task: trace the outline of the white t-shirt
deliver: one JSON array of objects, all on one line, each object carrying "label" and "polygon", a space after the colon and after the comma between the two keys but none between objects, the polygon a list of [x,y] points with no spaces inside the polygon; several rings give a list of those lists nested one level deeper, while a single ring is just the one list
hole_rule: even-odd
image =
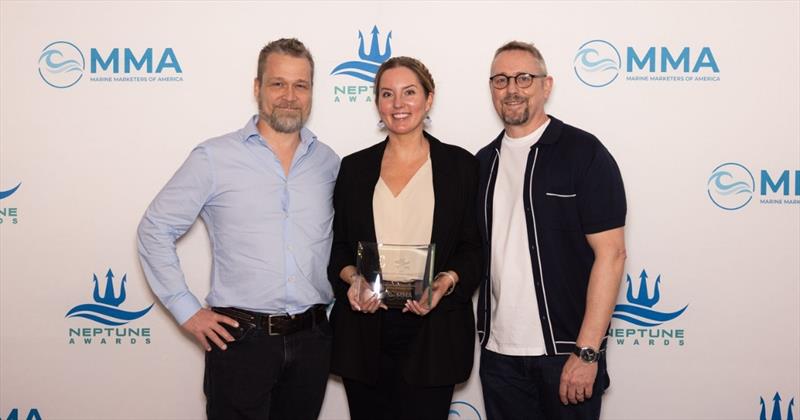
[{"label": "white t-shirt", "polygon": [[531,146],[537,142],[549,124],[549,120],[529,135],[516,139],[505,136],[502,141],[499,164],[493,198],[491,250],[491,329],[486,348],[500,354],[520,356],[533,356],[546,354],[545,343],[540,321],[527,232],[523,197],[526,165]]}]

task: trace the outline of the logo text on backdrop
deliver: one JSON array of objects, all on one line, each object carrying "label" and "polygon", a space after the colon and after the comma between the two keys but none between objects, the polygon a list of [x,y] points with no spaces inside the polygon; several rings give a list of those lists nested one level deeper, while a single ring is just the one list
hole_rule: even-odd
[{"label": "logo text on backdrop", "polygon": [[[7,207],[4,205],[2,205],[6,203],[0,203],[0,225],[7,224],[18,224],[19,220],[19,211],[17,207]],[[0,200],[2,200],[10,197],[18,190],[21,185],[21,182],[14,187],[7,190],[0,190]]]},{"label": "logo text on backdrop", "polygon": [[392,53],[391,41],[392,37],[391,31],[385,36],[383,51],[381,51],[380,32],[377,26],[373,26],[369,47],[366,46],[364,34],[359,29],[358,34],[359,43],[357,49],[359,59],[346,61],[336,66],[331,72],[331,76],[345,76],[350,79],[356,79],[367,83],[335,85],[334,90],[334,103],[343,103],[373,102],[373,85],[375,76],[381,64],[390,58]]},{"label": "logo text on backdrop", "polygon": [[[183,82],[183,70],[172,47],[161,48],[118,48],[103,49],[92,47],[89,51],[88,79],[92,82],[123,83]],[[57,41],[47,45],[42,51],[39,58],[39,75],[46,84],[56,88],[68,88],[78,83],[87,71],[86,58],[81,49],[73,43],[66,41]]]},{"label": "logo text on backdrop", "polygon": [[65,318],[83,318],[104,326],[69,328],[69,344],[135,344],[139,343],[150,344],[151,340],[150,328],[142,328],[120,327],[146,315],[152,308],[153,304],[139,311],[127,311],[118,307],[127,299],[126,285],[127,281],[127,274],[124,274],[119,284],[119,292],[115,291],[114,275],[110,267],[106,274],[105,286],[101,295],[100,288],[100,281],[95,273],[92,278],[93,286],[93,303],[80,304],[72,308],[66,313]]},{"label": "logo text on backdrop", "polygon": [[[688,308],[688,304],[676,311],[668,312],[661,312],[653,308],[661,300],[661,274],[657,276],[654,282],[650,283],[648,273],[643,269],[639,276],[637,292],[634,292],[634,282],[629,273],[626,277],[627,288],[626,293],[625,303],[616,304],[612,317],[626,322],[634,326],[627,328],[610,328],[610,334],[616,344],[620,345],[647,346],[665,346],[674,345],[683,346],[685,342],[685,329],[660,328],[661,325],[677,318]],[[652,286],[653,292],[649,291]]]},{"label": "logo text on backdrop", "polygon": [[607,86],[616,81],[621,80],[628,82],[720,82],[720,70],[711,48],[707,46],[698,47],[680,46],[652,46],[642,47],[626,46],[622,55],[619,49],[607,40],[595,39],[581,44],[573,60],[573,68],[578,79],[587,86],[598,88]]}]

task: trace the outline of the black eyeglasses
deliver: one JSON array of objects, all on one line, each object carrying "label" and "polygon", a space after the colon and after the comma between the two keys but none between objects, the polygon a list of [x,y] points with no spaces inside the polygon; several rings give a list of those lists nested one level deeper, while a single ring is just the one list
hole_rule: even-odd
[{"label": "black eyeglasses", "polygon": [[513,76],[500,73],[490,77],[489,79],[493,88],[498,89],[502,89],[506,88],[511,80],[515,80],[516,85],[520,88],[525,88],[530,87],[536,78],[544,78],[548,75],[537,75],[529,73],[519,73]]}]

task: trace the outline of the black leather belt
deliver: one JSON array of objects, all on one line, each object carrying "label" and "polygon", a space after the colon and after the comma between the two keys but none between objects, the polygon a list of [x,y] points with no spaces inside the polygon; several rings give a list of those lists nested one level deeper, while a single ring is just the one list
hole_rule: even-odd
[{"label": "black leather belt", "polygon": [[225,307],[212,307],[213,311],[230,317],[242,323],[244,323],[256,328],[261,328],[267,331],[268,334],[277,336],[286,335],[305,330],[310,329],[315,325],[323,321],[327,321],[326,309],[326,305],[313,305],[313,307],[302,313],[293,315],[285,314],[268,314],[255,312],[237,308]]}]

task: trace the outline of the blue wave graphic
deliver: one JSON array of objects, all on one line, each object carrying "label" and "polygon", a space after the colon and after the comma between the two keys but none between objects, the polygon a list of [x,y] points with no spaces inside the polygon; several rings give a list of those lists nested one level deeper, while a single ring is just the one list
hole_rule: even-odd
[{"label": "blue wave graphic", "polygon": [[57,50],[46,50],[40,57],[39,62],[41,62],[43,58],[49,71],[53,73],[58,73],[76,71],[83,71],[81,64],[75,60],[67,60],[59,62],[53,60],[53,56],[63,57],[63,53]]},{"label": "blue wave graphic", "polygon": [[681,309],[677,311],[669,313],[659,312],[646,307],[624,304],[618,304],[615,307],[612,317],[624,320],[632,323],[636,325],[652,327],[674,319],[681,315],[688,307],[688,304]]},{"label": "blue wave graphic", "polygon": [[369,82],[374,82],[374,78],[379,68],[379,65],[366,62],[352,61],[348,61],[337,66],[331,71],[331,75],[340,75],[342,74],[351,76]]},{"label": "blue wave graphic", "polygon": [[612,318],[620,319],[631,323],[638,326],[647,327],[652,327],[660,325],[662,323],[651,323],[639,320],[628,315],[612,313]]},{"label": "blue wave graphic", "polygon": [[738,181],[728,184],[723,181],[723,177],[733,178],[733,175],[727,171],[717,171],[709,179],[709,183],[712,183],[719,193],[723,195],[727,195],[745,193],[752,193],[752,187],[746,182],[742,181]]},{"label": "blue wave graphic", "polygon": [[11,189],[6,191],[0,191],[0,199],[3,199],[10,196],[15,193],[20,186],[21,186],[21,181],[18,185]]},{"label": "blue wave graphic", "polygon": [[591,48],[585,48],[580,50],[576,56],[576,60],[579,59],[581,64],[585,70],[592,72],[611,70],[618,70],[618,63],[612,59],[606,58],[602,58],[594,62],[590,57],[590,54],[599,55],[598,50]]},{"label": "blue wave graphic", "polygon": [[105,325],[115,326],[122,325],[139,318],[148,313],[153,306],[153,304],[146,308],[140,311],[132,312],[125,311],[115,307],[95,304],[82,304],[76,306],[68,311],[65,317],[80,317],[92,320]]},{"label": "blue wave graphic", "polygon": [[91,320],[107,326],[118,326],[126,324],[129,321],[121,322],[109,320],[93,314],[87,313],[78,313],[80,314],[75,314],[69,317],[79,317]]}]

